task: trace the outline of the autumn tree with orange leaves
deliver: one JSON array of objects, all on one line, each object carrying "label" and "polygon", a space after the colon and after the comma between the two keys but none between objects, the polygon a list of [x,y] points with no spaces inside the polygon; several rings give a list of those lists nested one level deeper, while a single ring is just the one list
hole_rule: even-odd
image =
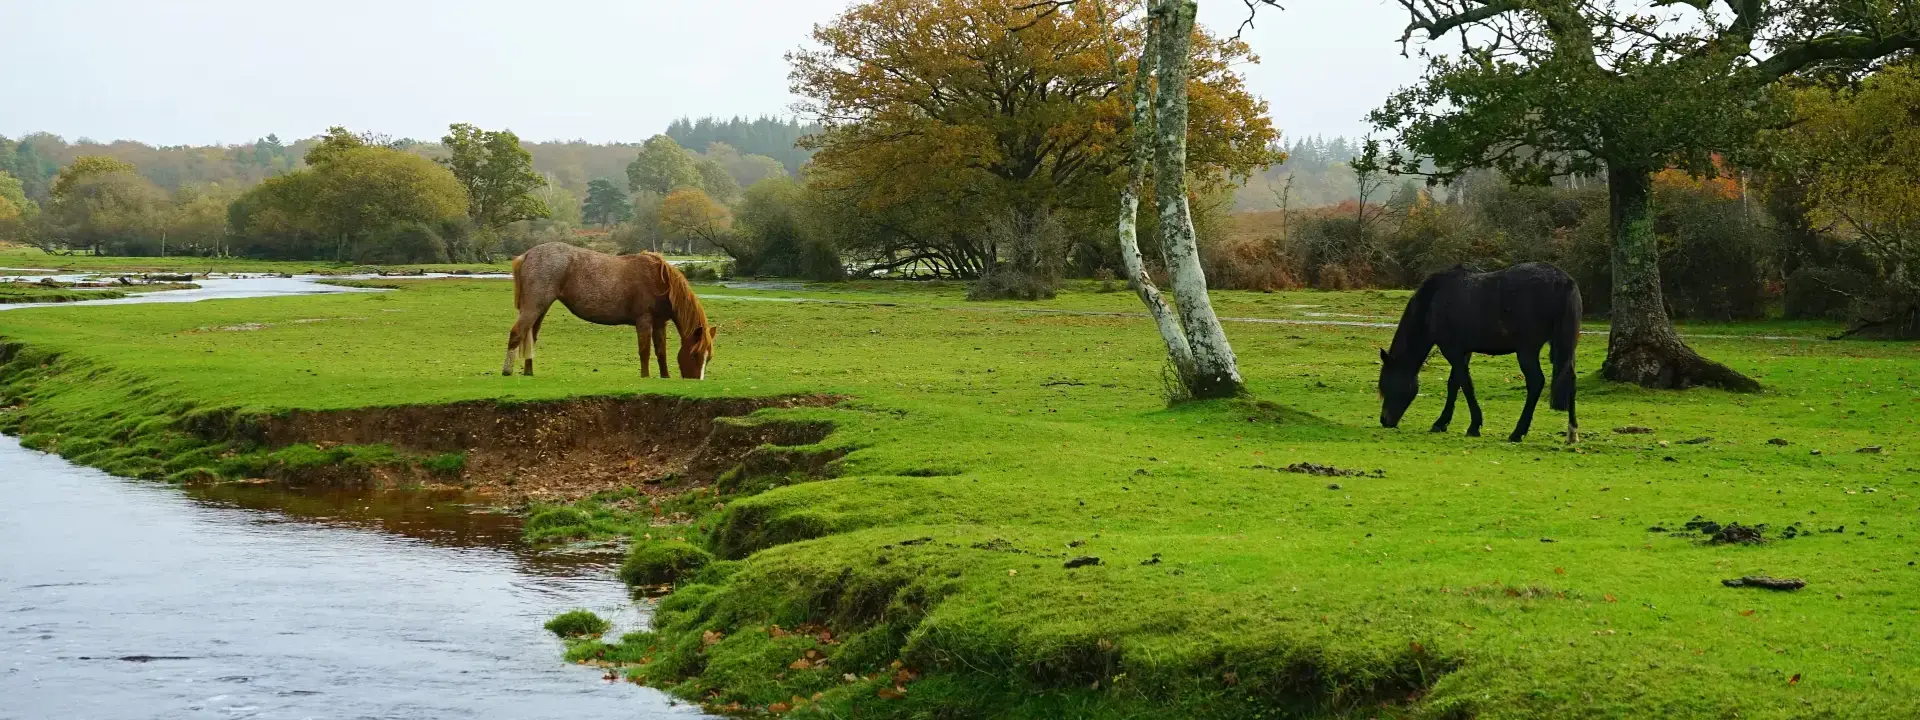
[{"label": "autumn tree with orange leaves", "polygon": [[[818,150],[808,181],[837,215],[842,250],[877,269],[908,268],[965,279],[984,275],[1009,257],[986,228],[1008,216],[1052,215],[1077,238],[1065,245],[1112,255],[1111,213],[1126,178],[1132,134],[1132,73],[1113,73],[1114,57],[1131,69],[1144,42],[1138,2],[1048,4],[1022,0],[871,0],[814,29],[813,46],[790,53],[792,89],[827,130],[810,141]],[[1192,36],[1187,168],[1195,184],[1210,185],[1252,172],[1276,159],[1269,148],[1277,137],[1262,102],[1252,95],[1232,67],[1255,60],[1246,45],[1195,31]]]}]

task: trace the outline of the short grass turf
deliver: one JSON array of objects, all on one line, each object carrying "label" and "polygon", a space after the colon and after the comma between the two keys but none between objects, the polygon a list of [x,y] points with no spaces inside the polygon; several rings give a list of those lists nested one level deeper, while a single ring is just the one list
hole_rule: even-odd
[{"label": "short grass turf", "polygon": [[[1557,442],[1564,416],[1542,410],[1530,439],[1505,443],[1523,395],[1510,357],[1476,360],[1487,437],[1464,438],[1465,408],[1448,435],[1423,432],[1439,408],[1445,368],[1427,368],[1423,396],[1398,432],[1377,427],[1375,348],[1385,344],[1405,293],[1216,293],[1253,399],[1165,407],[1157,338],[1130,295],[1077,286],[1053,302],[965,303],[961,288],[903,284],[786,291],[701,287],[721,334],[709,381],[637,379],[631,330],[588,326],[557,307],[544,327],[537,378],[497,376],[512,310],[504,281],[416,281],[390,293],[111,307],[31,309],[0,314],[0,336],[27,346],[11,364],[12,428],[87,434],[71,417],[138,433],[143,410],[323,408],[640,392],[719,396],[838,392],[845,405],[774,413],[835,424],[826,444],[850,450],[831,479],[796,482],[727,498],[694,526],[653,531],[645,541],[702,543],[717,556],[661,605],[658,632],[575,649],[576,657],[646,662],[627,671],[715,705],[765,709],[779,703],[839,716],[1216,717],[1912,717],[1920,714],[1920,477],[1914,418],[1920,407],[1920,352],[1908,344],[1816,341],[1835,327],[1792,323],[1687,327],[1696,348],[1766,383],[1763,394],[1649,391],[1595,380],[1605,338],[1587,337],[1579,355],[1583,443],[1567,450]],[[1682,525],[1695,518],[1770,526],[1766,545],[1710,545]],[[1722,587],[1721,580],[1756,574],[1806,579],[1797,593]],[[1280,470],[1304,462],[1384,473],[1384,477],[1323,477]],[[829,642],[778,631],[812,623],[831,629]],[[918,674],[896,698],[894,661]],[[826,667],[797,664],[811,649],[830,659]],[[1633,424],[1651,435],[1610,432]]]}]

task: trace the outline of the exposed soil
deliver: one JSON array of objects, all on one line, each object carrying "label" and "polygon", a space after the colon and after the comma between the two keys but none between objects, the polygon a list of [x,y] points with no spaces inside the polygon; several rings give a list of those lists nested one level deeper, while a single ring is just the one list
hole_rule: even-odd
[{"label": "exposed soil", "polygon": [[1747,576],[1740,578],[1723,580],[1722,584],[1727,587],[1753,587],[1766,589],[1791,591],[1800,589],[1806,586],[1806,582],[1802,579],[1796,578],[1777,578],[1766,576]]},{"label": "exposed soil", "polygon": [[298,471],[286,480],[309,483],[398,485],[415,483],[459,486],[515,502],[575,500],[605,490],[655,486],[675,490],[710,483],[733,467],[754,463],[760,447],[808,445],[822,441],[832,429],[823,423],[749,422],[737,419],[761,409],[832,405],[838,397],[814,395],[751,399],[699,399],[657,396],[583,398],[508,404],[482,400],[444,405],[291,412],[266,418],[252,430],[256,440],[277,448],[302,442],[321,446],[386,444],[405,453],[419,455],[462,453],[466,460],[456,479],[404,464],[369,467],[336,466]]}]

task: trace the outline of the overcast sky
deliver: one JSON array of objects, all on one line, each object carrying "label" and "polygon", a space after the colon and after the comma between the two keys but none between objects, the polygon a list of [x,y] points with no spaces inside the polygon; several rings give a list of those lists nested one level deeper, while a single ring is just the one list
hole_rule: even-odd
[{"label": "overcast sky", "polygon": [[[273,132],[287,138],[311,136],[334,124],[401,137],[438,138],[452,121],[510,128],[528,140],[642,141],[679,116],[789,114],[785,53],[805,42],[811,26],[832,19],[850,0],[375,0],[30,0],[9,4],[0,57],[0,135],[45,130],[72,139],[132,139],[155,144],[241,143]],[[1396,39],[1407,18],[1397,4],[1384,0],[1288,0],[1286,12],[1264,10],[1247,38],[1265,62],[1246,69],[1253,90],[1270,101],[1275,121],[1288,136],[1363,133],[1365,112],[1418,75],[1419,63],[1399,57]],[[1201,23],[1228,34],[1246,16],[1242,0],[1201,0]]]}]

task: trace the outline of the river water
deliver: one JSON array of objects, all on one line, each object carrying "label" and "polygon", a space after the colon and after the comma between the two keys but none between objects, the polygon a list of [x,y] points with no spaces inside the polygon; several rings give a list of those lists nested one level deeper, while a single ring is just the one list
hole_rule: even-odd
[{"label": "river water", "polygon": [[[534,551],[520,543],[520,519],[463,504],[460,497],[416,492],[297,492],[271,486],[235,485],[184,487],[122,479],[20,447],[12,437],[0,436],[0,720],[160,718],[686,718],[699,714],[653,690],[600,679],[601,671],[563,664],[560,644],[540,627],[556,613],[584,606],[616,621],[616,633],[642,628],[646,621],[613,574],[617,555]],[[219,280],[212,289],[126,298],[171,301],[255,294],[346,291],[299,280],[279,279],[259,289]]]}]

